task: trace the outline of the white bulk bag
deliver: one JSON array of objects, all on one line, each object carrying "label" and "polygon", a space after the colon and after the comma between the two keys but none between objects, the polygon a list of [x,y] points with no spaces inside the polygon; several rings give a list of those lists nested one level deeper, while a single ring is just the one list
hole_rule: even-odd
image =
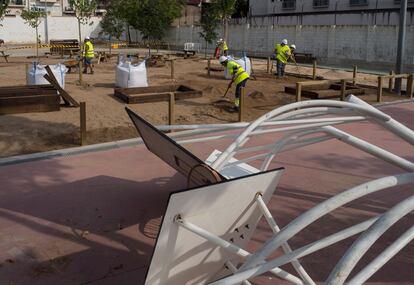
[{"label": "white bulk bag", "polygon": [[[50,84],[44,77],[47,73],[46,68],[45,70],[46,65],[39,65],[35,63],[33,63],[32,67],[28,72],[28,84],[31,85],[39,85]],[[61,64],[57,64],[55,65],[49,65],[52,71],[60,86],[63,88],[65,87],[65,77],[66,73],[68,70],[65,65]]]},{"label": "white bulk bag", "polygon": [[[240,65],[246,71],[249,76],[251,75],[251,61],[248,57],[244,57],[239,59],[235,59],[231,57],[229,57],[229,60],[233,60]],[[231,73],[230,75],[227,68],[224,68],[224,75],[226,79],[231,79],[232,77]]]},{"label": "white bulk bag", "polygon": [[148,87],[147,72],[145,62],[144,60],[143,62],[137,65],[132,65],[131,62],[121,62],[117,65],[116,72],[116,86],[122,88],[144,87]]}]

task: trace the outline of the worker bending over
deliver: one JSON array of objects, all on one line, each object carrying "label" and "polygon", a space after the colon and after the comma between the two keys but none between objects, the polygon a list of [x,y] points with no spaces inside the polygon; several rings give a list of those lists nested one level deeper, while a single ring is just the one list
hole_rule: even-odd
[{"label": "worker bending over", "polygon": [[246,87],[246,84],[249,78],[249,76],[246,71],[242,68],[243,67],[233,60],[229,60],[226,56],[221,56],[219,60],[220,64],[224,66],[232,76],[231,82],[229,84],[228,88],[230,88],[234,82],[236,84],[236,88],[234,104],[234,110],[238,112],[240,105],[241,87],[242,88]]},{"label": "worker bending over", "polygon": [[281,43],[276,45],[275,52],[275,54],[277,62],[277,74],[278,78],[284,77],[285,71],[285,69],[287,62],[291,56],[291,50],[286,39],[284,39]]},{"label": "worker bending over", "polygon": [[[215,55],[216,58],[219,58],[221,54],[225,56],[228,56],[228,51],[229,49],[227,43],[222,39],[221,39],[217,41]],[[222,54],[221,52],[222,50]]]},{"label": "worker bending over", "polygon": [[83,53],[82,53],[84,68],[83,73],[87,74],[88,66],[90,69],[90,73],[93,74],[94,72],[93,68],[94,48],[92,43],[91,42],[89,36],[85,37],[85,40],[83,48]]}]

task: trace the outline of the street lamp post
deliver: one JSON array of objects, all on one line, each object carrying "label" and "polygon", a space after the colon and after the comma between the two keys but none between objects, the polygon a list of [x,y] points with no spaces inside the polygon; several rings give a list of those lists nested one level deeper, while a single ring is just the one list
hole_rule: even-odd
[{"label": "street lamp post", "polygon": [[[401,0],[400,16],[399,27],[398,50],[397,51],[396,70],[396,74],[401,74],[403,71],[403,64],[405,48],[406,26],[407,10],[407,6],[408,0]],[[402,78],[397,78],[395,81],[395,92],[401,96],[401,92]]]}]

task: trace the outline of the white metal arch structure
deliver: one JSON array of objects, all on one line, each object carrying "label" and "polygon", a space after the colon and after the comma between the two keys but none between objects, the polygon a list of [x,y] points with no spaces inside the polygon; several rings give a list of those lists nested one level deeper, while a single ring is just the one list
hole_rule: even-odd
[{"label": "white metal arch structure", "polygon": [[[325,201],[304,213],[290,223],[276,235],[267,241],[263,247],[249,258],[246,264],[254,264],[247,268],[242,268],[235,274],[210,284],[211,285],[229,285],[238,284],[247,280],[263,274],[276,267],[284,265],[360,233],[364,232],[353,244],[332,271],[325,284],[334,285],[344,284],[353,268],[372,245],[379,238],[395,223],[414,210],[414,195],[402,201],[386,212],[380,215],[309,244],[269,261],[263,261],[291,238],[318,219],[340,207],[364,196],[397,186],[410,184],[414,186],[414,173],[400,174],[371,181],[352,188]],[[412,224],[409,229],[368,265],[346,284],[362,284],[414,238],[414,228]]]},{"label": "white metal arch structure", "polygon": [[[376,217],[331,235],[300,248],[292,251],[288,244],[289,239],[321,217],[344,205],[369,194],[399,185],[414,184],[414,163],[382,148],[352,135],[334,126],[355,122],[368,121],[383,127],[411,145],[414,145],[414,132],[386,114],[352,95],[347,98],[347,102],[324,100],[298,102],[278,108],[264,115],[252,123],[243,123],[216,125],[201,125],[163,126],[162,129],[192,129],[201,134],[212,134],[201,138],[183,139],[177,142],[184,144],[211,141],[222,139],[234,138],[233,142],[211,163],[212,168],[220,172],[224,170],[248,162],[261,161],[260,171],[267,171],[271,166],[271,162],[280,152],[299,148],[327,140],[336,139],[394,165],[410,173],[378,179],[353,188],[329,199],[303,214],[281,230],[259,195],[256,201],[274,234],[257,253],[249,254],[245,263],[238,269],[233,265],[228,265],[234,275],[213,283],[214,285],[249,284],[248,279],[265,273],[288,263],[293,265],[303,284],[316,284],[299,262],[300,258],[357,234],[363,233],[339,262],[325,282],[331,285],[344,284],[355,265],[369,248],[387,229],[414,209],[414,196],[401,202],[385,213]],[[373,261],[348,282],[354,285],[363,283],[414,238],[414,227],[411,227]],[[218,237],[210,235],[201,229],[180,219],[177,224],[215,244],[228,250],[226,244]],[[256,136],[270,134],[283,133],[270,144],[253,143],[252,146],[247,146],[247,142],[255,142]],[[267,257],[280,247],[284,249],[285,255],[266,262]],[[227,130],[239,130],[238,134],[222,132]],[[241,160],[236,159],[239,154],[244,156]],[[285,278],[297,285],[299,282]]]}]

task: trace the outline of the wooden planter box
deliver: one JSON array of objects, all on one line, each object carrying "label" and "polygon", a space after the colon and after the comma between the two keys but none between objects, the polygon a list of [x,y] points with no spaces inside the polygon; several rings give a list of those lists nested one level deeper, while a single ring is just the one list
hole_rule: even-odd
[{"label": "wooden planter box", "polygon": [[[334,84],[326,83],[322,84],[307,86],[303,86],[301,96],[311,99],[332,99],[341,97],[341,84]],[[365,89],[354,86],[346,85],[346,95],[352,94],[355,95],[361,95],[365,94]],[[285,86],[285,92],[289,94],[296,95],[296,85]]]},{"label": "wooden planter box", "polygon": [[154,102],[158,102],[169,101],[169,93],[174,93],[176,101],[178,100],[202,97],[202,91],[195,90],[189,87],[182,85],[168,85],[164,86],[143,87],[135,88],[116,88],[114,95],[124,101],[128,104],[147,103]]},{"label": "wooden planter box", "polygon": [[60,111],[60,96],[55,88],[50,85],[30,85],[28,86],[14,86],[0,87],[0,115],[24,113],[39,112],[43,112]]}]

